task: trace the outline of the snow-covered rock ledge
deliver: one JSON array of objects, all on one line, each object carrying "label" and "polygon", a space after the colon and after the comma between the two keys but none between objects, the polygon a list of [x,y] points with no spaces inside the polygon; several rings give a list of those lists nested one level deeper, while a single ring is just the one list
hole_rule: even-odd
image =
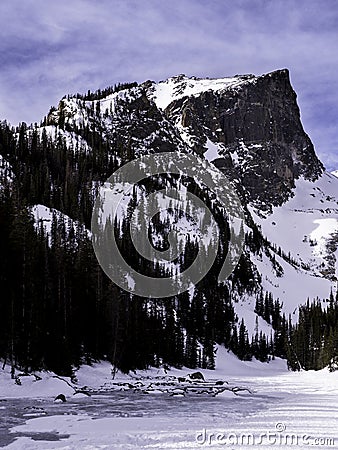
[{"label": "snow-covered rock ledge", "polygon": [[[251,392],[250,386],[229,382],[232,377],[259,376],[287,373],[286,362],[278,358],[268,364],[257,361],[241,361],[230,352],[219,346],[217,353],[216,370],[197,369],[195,370],[187,368],[178,369],[150,368],[149,370],[132,372],[125,374],[119,372],[113,377],[111,364],[106,361],[97,362],[90,366],[84,365],[77,370],[73,379],[59,376],[51,372],[35,372],[31,374],[25,374],[16,370],[15,379],[11,379],[10,366],[0,367],[0,398],[38,398],[47,397],[54,398],[61,393],[69,398],[79,391],[90,392],[108,392],[112,390],[131,390],[147,394],[165,393],[171,395],[209,394],[215,396],[230,390],[231,395],[238,395]],[[193,376],[196,372],[201,373],[201,377]]]}]

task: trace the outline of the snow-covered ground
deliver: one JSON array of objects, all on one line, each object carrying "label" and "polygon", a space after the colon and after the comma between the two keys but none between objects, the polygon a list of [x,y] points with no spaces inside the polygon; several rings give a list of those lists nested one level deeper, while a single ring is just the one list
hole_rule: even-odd
[{"label": "snow-covered ground", "polygon": [[[263,214],[252,205],[249,207],[256,224],[261,228],[263,236],[267,237],[275,249],[275,258],[282,270],[282,273],[277,274],[266,254],[253,256],[253,261],[262,277],[262,285],[265,291],[272,292],[275,298],[279,298],[284,304],[283,310],[287,313],[293,313],[300,304],[304,304],[308,298],[313,299],[317,297],[322,299],[329,298],[331,289],[335,290],[335,281],[338,277],[337,251],[336,246],[338,231],[338,179],[325,171],[322,176],[314,183],[301,178],[296,181],[296,186],[290,199],[281,206],[272,208],[272,214]],[[278,256],[278,246],[283,251],[284,256]],[[290,264],[286,259],[289,255],[295,263]]]},{"label": "snow-covered ground", "polygon": [[261,226],[264,235],[268,237],[271,242],[282,249],[286,254],[290,253],[298,262],[302,262],[309,265],[312,273],[318,275],[323,268],[322,265],[328,252],[326,248],[327,240],[334,232],[338,232],[338,179],[331,174],[325,172],[317,181],[313,182],[300,178],[296,183],[292,198],[279,207],[273,207],[273,213],[263,218],[252,206],[251,211],[257,224]]},{"label": "snow-covered ground", "polygon": [[[206,381],[188,380],[187,374],[194,372],[188,369],[166,371],[157,369],[127,375],[119,375],[112,381],[110,364],[103,363],[82,367],[77,374],[77,389],[85,386],[94,388],[90,397],[82,394],[73,395],[74,389],[65,381],[41,374],[42,380],[22,382],[22,386],[10,387],[9,371],[0,371],[0,446],[10,449],[119,449],[240,448],[292,448],[303,447],[338,448],[338,374],[326,371],[293,373],[286,370],[285,362],[279,359],[266,364],[255,361],[243,363],[224,349],[219,347],[216,371],[201,370]],[[224,390],[215,396],[208,394],[203,387],[212,385]],[[67,398],[67,403],[55,404],[53,400],[56,393],[64,393]],[[185,377],[186,382],[179,382],[177,377]],[[199,393],[188,386],[194,386],[200,389]],[[32,390],[34,382],[40,389]]]},{"label": "snow-covered ground", "polygon": [[206,159],[211,162],[217,159],[222,157],[222,154],[220,154],[220,150],[222,150],[222,145],[220,144],[215,144],[209,139],[207,139],[207,143],[206,144],[207,150],[204,154],[205,159]]}]

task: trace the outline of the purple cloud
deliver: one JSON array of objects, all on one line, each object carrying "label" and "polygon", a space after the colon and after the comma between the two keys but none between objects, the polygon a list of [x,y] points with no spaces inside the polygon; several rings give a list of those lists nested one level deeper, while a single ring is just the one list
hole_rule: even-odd
[{"label": "purple cloud", "polygon": [[338,40],[338,3],[333,0],[297,2],[289,1],[240,0],[229,2],[222,0],[199,1],[193,0],[173,0],[170,4],[153,0],[138,1],[134,0],[97,1],[81,0],[52,2],[11,0],[0,4],[0,63],[0,118],[6,118],[13,123],[39,121],[47,112],[51,104],[55,104],[64,94],[100,88],[118,82],[129,81],[160,80],[179,73],[199,76],[220,77],[241,73],[265,73],[278,68],[289,67],[294,88],[297,92],[305,129],[313,140],[317,151],[329,169],[338,168],[338,133],[337,128],[338,106],[338,61],[336,47]]}]

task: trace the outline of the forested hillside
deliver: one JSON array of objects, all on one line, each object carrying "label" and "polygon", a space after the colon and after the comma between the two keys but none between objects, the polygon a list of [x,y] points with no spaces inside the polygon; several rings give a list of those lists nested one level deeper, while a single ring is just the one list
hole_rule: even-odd
[{"label": "forested hillside", "polygon": [[[321,176],[323,169],[298,121],[278,128],[282,113],[279,107],[277,116],[270,110],[270,119],[277,122],[269,137],[262,128],[252,129],[251,118],[258,123],[266,116],[251,110],[245,118],[239,110],[237,118],[210,125],[207,132],[201,117],[201,101],[212,114],[226,107],[242,92],[239,83],[253,104],[261,94],[260,79],[244,78],[228,92],[213,92],[214,87],[193,95],[177,90],[168,105],[156,106],[154,86],[149,81],[139,87],[134,83],[117,86],[93,93],[65,97],[39,124],[27,125],[23,122],[16,130],[3,120],[0,127],[1,180],[0,197],[0,238],[1,244],[0,359],[6,364],[24,371],[47,369],[63,375],[72,375],[74,369],[83,363],[103,359],[110,360],[114,370],[126,371],[160,365],[215,368],[215,344],[224,345],[241,359],[267,361],[276,356],[287,358],[291,369],[318,369],[328,365],[334,369],[338,346],[338,301],[335,294],[317,299],[305,292],[298,304],[304,303],[304,296],[309,298],[308,303],[299,309],[299,322],[285,306],[285,299],[266,288],[266,275],[254,261],[266,260],[277,281],[282,279],[287,266],[294,273],[306,274],[311,268],[268,238],[254,220],[249,205],[265,214],[288,199],[299,177],[314,181]],[[229,235],[228,226],[219,208],[191,178],[183,179],[189,191],[194,192],[208,204],[220,228],[221,242],[215,263],[207,275],[195,288],[171,298],[155,299],[140,297],[124,291],[111,282],[99,266],[92,248],[90,226],[93,207],[100,186],[118,168],[141,154],[165,151],[194,151],[203,158],[204,146],[216,133],[221,144],[214,163],[232,179],[243,202],[246,222],[244,251],[235,270],[225,283],[217,283],[217,276],[226,253]],[[128,235],[128,218],[122,218],[116,225],[120,246],[130,263],[145,273],[159,276],[156,264],[146,264],[138,255]],[[174,186],[177,179],[169,174],[139,184],[139,190],[156,191],[165,186]],[[193,238],[187,240],[178,263],[182,270],[194,260],[198,248]],[[152,223],[151,235],[162,235],[165,248],[170,218],[176,212],[169,212],[165,222],[159,218]],[[264,139],[278,169],[270,171],[262,164]],[[326,278],[317,273],[310,276],[331,286],[335,293],[335,279],[331,272]],[[274,92],[285,88],[284,75],[273,80]],[[255,157],[261,166],[262,174],[253,171]],[[240,164],[234,165],[234,151]],[[281,147],[284,151],[281,160],[278,152]],[[295,155],[296,163],[292,163],[290,154]],[[300,141],[298,150],[295,135]],[[272,178],[275,184],[268,189]],[[136,199],[131,197],[130,208]],[[210,116],[203,119],[207,124]]]}]

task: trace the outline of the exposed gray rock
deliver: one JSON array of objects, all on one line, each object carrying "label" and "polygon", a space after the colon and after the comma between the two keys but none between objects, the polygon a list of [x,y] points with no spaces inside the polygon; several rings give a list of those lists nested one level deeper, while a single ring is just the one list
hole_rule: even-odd
[{"label": "exposed gray rock", "polygon": [[200,372],[195,372],[191,374],[189,374],[190,379],[195,380],[200,380],[204,381],[204,377],[202,373]]},{"label": "exposed gray rock", "polygon": [[296,94],[291,85],[288,70],[283,69],[259,77],[247,76],[247,82],[219,91],[208,90],[197,95],[183,97],[173,101],[165,110],[166,117],[174,123],[180,123],[193,138],[192,146],[198,154],[204,153],[207,138],[213,142],[223,144],[223,157],[216,160],[215,165],[222,170],[231,180],[239,179],[247,200],[276,205],[284,202],[289,196],[295,180],[301,175],[310,180],[316,180],[323,171],[323,166],[316,156],[312,142],[302,127]]}]

